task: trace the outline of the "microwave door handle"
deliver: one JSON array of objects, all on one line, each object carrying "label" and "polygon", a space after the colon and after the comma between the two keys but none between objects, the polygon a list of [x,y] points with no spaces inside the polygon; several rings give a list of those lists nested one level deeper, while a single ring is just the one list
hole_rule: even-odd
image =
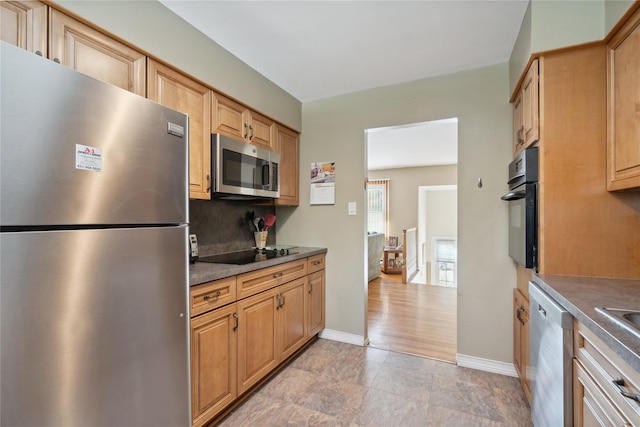
[{"label": "microwave door handle", "polygon": [[523,190],[520,191],[517,191],[508,193],[502,196],[501,199],[507,201],[519,200],[525,198],[527,193]]},{"label": "microwave door handle", "polygon": [[262,166],[262,184],[263,188],[265,187],[269,187],[270,185],[270,175],[271,173],[270,162],[265,162]]}]

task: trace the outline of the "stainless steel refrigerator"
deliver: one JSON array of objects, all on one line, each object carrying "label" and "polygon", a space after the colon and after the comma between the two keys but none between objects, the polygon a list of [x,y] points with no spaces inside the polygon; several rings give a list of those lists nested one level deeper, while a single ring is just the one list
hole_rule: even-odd
[{"label": "stainless steel refrigerator", "polygon": [[0,42],[0,111],[0,321],[0,422],[1,426],[190,426],[187,227],[188,209],[188,145],[186,116],[126,91],[98,81],[56,63]]}]

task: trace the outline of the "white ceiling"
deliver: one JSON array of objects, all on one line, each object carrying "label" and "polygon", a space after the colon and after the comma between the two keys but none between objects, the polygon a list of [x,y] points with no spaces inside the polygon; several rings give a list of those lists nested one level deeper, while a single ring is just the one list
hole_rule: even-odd
[{"label": "white ceiling", "polygon": [[[352,92],[471,69],[508,61],[529,0],[492,0],[334,1],[230,1],[160,0],[164,5],[257,71],[302,102],[306,102]],[[420,129],[432,132],[433,127],[406,126],[386,130],[401,133],[391,137],[395,146],[384,154],[377,154],[376,149],[369,149],[369,160],[378,165],[378,157],[394,161],[379,167],[388,168],[394,165],[411,165],[419,156],[414,155],[425,147],[398,147],[401,142],[435,146],[426,135],[415,135]],[[437,159],[448,149],[447,159],[452,157],[451,144],[457,145],[457,139],[420,158]],[[372,132],[369,136],[384,138],[386,133]],[[451,129],[440,132],[451,135]]]},{"label": "white ceiling", "polygon": [[458,131],[456,118],[398,126],[371,129],[367,130],[368,169],[373,170],[425,166],[457,164],[457,141]]}]

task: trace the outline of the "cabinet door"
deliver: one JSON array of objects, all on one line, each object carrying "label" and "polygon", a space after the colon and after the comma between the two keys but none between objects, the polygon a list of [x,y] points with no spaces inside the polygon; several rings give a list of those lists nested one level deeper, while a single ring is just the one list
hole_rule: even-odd
[{"label": "cabinet door", "polygon": [[538,61],[536,58],[532,63],[522,83],[522,125],[523,133],[522,138],[524,141],[523,148],[527,148],[539,139],[539,74]]},{"label": "cabinet door", "polygon": [[281,155],[280,164],[280,197],[274,201],[276,205],[293,206],[299,206],[299,151],[298,134],[281,126],[276,124],[275,127],[275,149]]},{"label": "cabinet door", "polygon": [[607,122],[608,144],[608,191],[640,188],[640,80],[637,75],[640,68],[640,9],[638,9],[624,25],[609,43],[607,48],[608,58],[607,64],[608,70],[608,117]]},{"label": "cabinet door", "polygon": [[49,57],[75,70],[139,95],[145,96],[145,69],[146,57],[141,53],[82,23],[56,10],[51,9],[49,19]]},{"label": "cabinet door", "polygon": [[42,56],[46,56],[47,40],[46,26],[47,24],[47,7],[43,3],[36,1],[2,1],[0,4],[0,16],[1,20],[0,33],[0,39],[8,43],[23,49],[33,52]]},{"label": "cabinet door", "polygon": [[305,305],[308,277],[303,277],[287,284],[280,286],[278,295],[279,303],[277,307],[278,313],[278,338],[279,344],[280,360],[286,359],[303,345],[306,341],[306,326]]},{"label": "cabinet door", "polygon": [[519,91],[513,103],[513,146],[514,156],[522,150],[530,146],[539,140],[539,60],[535,59],[532,63],[526,73],[521,84]]},{"label": "cabinet door", "polygon": [[514,336],[514,345],[513,349],[514,355],[514,365],[518,373],[526,397],[531,403],[530,381],[529,374],[530,369],[529,366],[529,317],[528,302],[518,289],[514,289],[514,322],[513,326]]},{"label": "cabinet door", "polygon": [[272,140],[272,130],[274,126],[274,122],[266,117],[254,112],[248,112],[245,114],[246,120],[246,124],[248,125],[249,131],[247,138],[247,142],[266,149],[274,151],[276,150],[275,144]]},{"label": "cabinet door", "polygon": [[244,140],[248,137],[249,133],[248,125],[244,126],[245,124],[244,115],[246,108],[240,104],[213,91],[212,126],[212,133],[219,133],[237,139]]},{"label": "cabinet door", "polygon": [[272,130],[274,123],[272,120],[257,113],[253,112],[241,104],[214,91],[214,104],[212,112],[213,133],[218,133],[256,145],[269,150],[274,150],[272,139]]},{"label": "cabinet door", "polygon": [[210,133],[211,103],[211,90],[178,72],[160,63],[150,59],[148,66],[148,98],[168,107],[189,115],[189,183],[190,189],[189,194],[191,199],[211,199],[211,137]]},{"label": "cabinet door", "polygon": [[192,408],[193,426],[199,426],[203,425],[233,401],[237,395],[237,330],[236,304],[215,310],[191,320],[191,355],[192,389]]},{"label": "cabinet door", "polygon": [[277,309],[278,301],[276,297],[278,293],[278,287],[238,302],[238,315],[239,319],[238,334],[238,392],[242,393],[261,379],[279,363],[279,352],[276,345]]},{"label": "cabinet door", "polygon": [[513,103],[513,152],[515,156],[522,148],[524,143],[523,111],[522,96],[522,91],[519,91],[517,96]]},{"label": "cabinet door", "polygon": [[325,326],[325,271],[321,270],[313,273],[308,276],[307,305],[307,336],[310,337],[320,332]]}]

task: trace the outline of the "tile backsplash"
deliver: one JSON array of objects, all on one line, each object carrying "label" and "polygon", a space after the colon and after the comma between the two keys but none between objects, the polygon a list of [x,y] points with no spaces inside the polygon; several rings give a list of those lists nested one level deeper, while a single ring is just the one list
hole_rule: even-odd
[{"label": "tile backsplash", "polygon": [[[218,199],[210,201],[194,200],[189,200],[190,232],[197,234],[200,256],[205,256],[213,254],[242,250],[255,246],[253,231],[256,230],[249,225],[249,213],[254,210],[256,217],[262,217],[269,212],[275,215],[275,206],[260,206],[252,205],[250,201],[231,201]],[[275,225],[269,229],[267,245],[276,244]]]}]

